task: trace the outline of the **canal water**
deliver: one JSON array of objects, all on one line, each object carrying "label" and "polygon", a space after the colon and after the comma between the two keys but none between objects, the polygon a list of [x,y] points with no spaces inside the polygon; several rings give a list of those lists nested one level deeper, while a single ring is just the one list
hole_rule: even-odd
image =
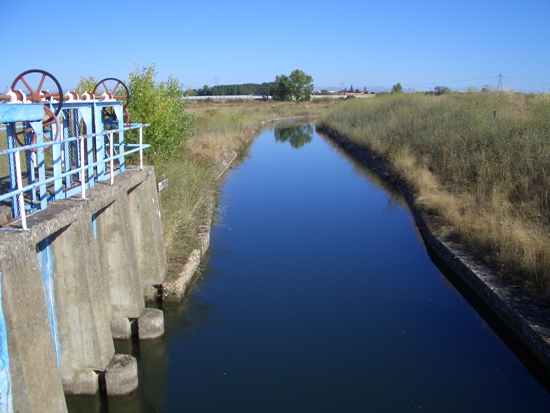
[{"label": "canal water", "polygon": [[110,411],[173,412],[394,412],[417,411],[452,412],[550,412],[550,396],[543,383],[545,376],[527,356],[522,362],[516,357],[524,352],[489,315],[480,316],[475,300],[459,292],[460,282],[433,263],[400,196],[314,130],[314,125],[284,123],[263,131],[242,163],[230,171],[223,188],[219,222],[212,230],[209,257],[189,296],[180,306],[165,306],[166,332],[164,339],[128,349],[138,356],[140,368],[140,390],[134,402],[124,400],[118,408],[109,400]]}]

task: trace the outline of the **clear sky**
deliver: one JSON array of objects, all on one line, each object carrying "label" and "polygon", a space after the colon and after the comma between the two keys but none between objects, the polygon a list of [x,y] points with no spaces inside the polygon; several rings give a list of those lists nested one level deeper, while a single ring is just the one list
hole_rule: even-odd
[{"label": "clear sky", "polygon": [[2,92],[20,72],[30,69],[42,69],[54,74],[65,90],[75,88],[80,75],[98,80],[109,76],[125,80],[135,68],[155,64],[160,81],[172,74],[186,87],[199,88],[205,85],[270,82],[277,76],[299,69],[313,76],[316,89],[345,87],[364,88],[390,87],[399,81],[405,90],[432,90],[437,85],[462,90],[469,86],[480,88],[487,85],[497,88],[500,73],[503,88],[519,91],[550,92],[550,0],[376,0],[305,1],[301,0],[147,0],[61,0],[49,2],[42,0],[0,0],[2,58],[0,65],[0,88]]}]

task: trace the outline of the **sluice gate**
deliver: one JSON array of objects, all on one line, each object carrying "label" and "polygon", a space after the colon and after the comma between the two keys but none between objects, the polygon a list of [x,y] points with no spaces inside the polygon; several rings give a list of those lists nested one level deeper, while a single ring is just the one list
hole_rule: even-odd
[{"label": "sluice gate", "polygon": [[[136,334],[142,339],[156,338],[163,334],[162,311],[145,307],[145,297],[154,298],[166,275],[166,262],[154,168],[143,166],[142,153],[150,146],[142,143],[142,131],[146,124],[130,124],[126,107],[130,97],[128,89],[121,81],[111,78],[100,81],[92,91],[79,97],[73,92],[64,93],[56,79],[49,73],[33,69],[18,76],[7,94],[0,96],[0,124],[5,125],[6,149],[0,150],[0,165],[7,173],[0,180],[0,274],[0,411],[50,412],[67,411],[64,395],[94,395],[104,391],[109,397],[132,393],[138,385],[136,360],[132,356],[115,354],[113,339],[129,340]],[[47,83],[53,85],[54,92],[44,90]],[[129,156],[136,166],[126,165]]]}]

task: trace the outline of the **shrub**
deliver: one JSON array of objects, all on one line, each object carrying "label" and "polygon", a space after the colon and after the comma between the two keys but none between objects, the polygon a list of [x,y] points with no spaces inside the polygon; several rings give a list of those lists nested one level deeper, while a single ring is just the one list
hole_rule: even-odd
[{"label": "shrub", "polygon": [[[154,155],[159,155],[164,158],[169,158],[185,148],[185,142],[192,136],[193,124],[194,119],[191,115],[185,112],[186,104],[184,93],[179,87],[179,81],[171,76],[165,81],[156,83],[156,76],[155,65],[134,70],[130,75],[129,86],[131,97],[128,109],[131,117],[131,122],[148,123],[149,127],[144,129],[144,141],[151,144],[151,149]],[[137,138],[137,132],[129,135],[129,140],[135,142]]]}]

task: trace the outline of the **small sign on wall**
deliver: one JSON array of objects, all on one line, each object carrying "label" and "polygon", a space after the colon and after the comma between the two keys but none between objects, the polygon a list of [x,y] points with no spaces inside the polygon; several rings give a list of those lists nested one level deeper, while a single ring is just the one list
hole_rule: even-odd
[{"label": "small sign on wall", "polygon": [[160,192],[168,186],[168,179],[164,179],[164,180],[160,182],[157,184],[158,188],[158,192]]}]

